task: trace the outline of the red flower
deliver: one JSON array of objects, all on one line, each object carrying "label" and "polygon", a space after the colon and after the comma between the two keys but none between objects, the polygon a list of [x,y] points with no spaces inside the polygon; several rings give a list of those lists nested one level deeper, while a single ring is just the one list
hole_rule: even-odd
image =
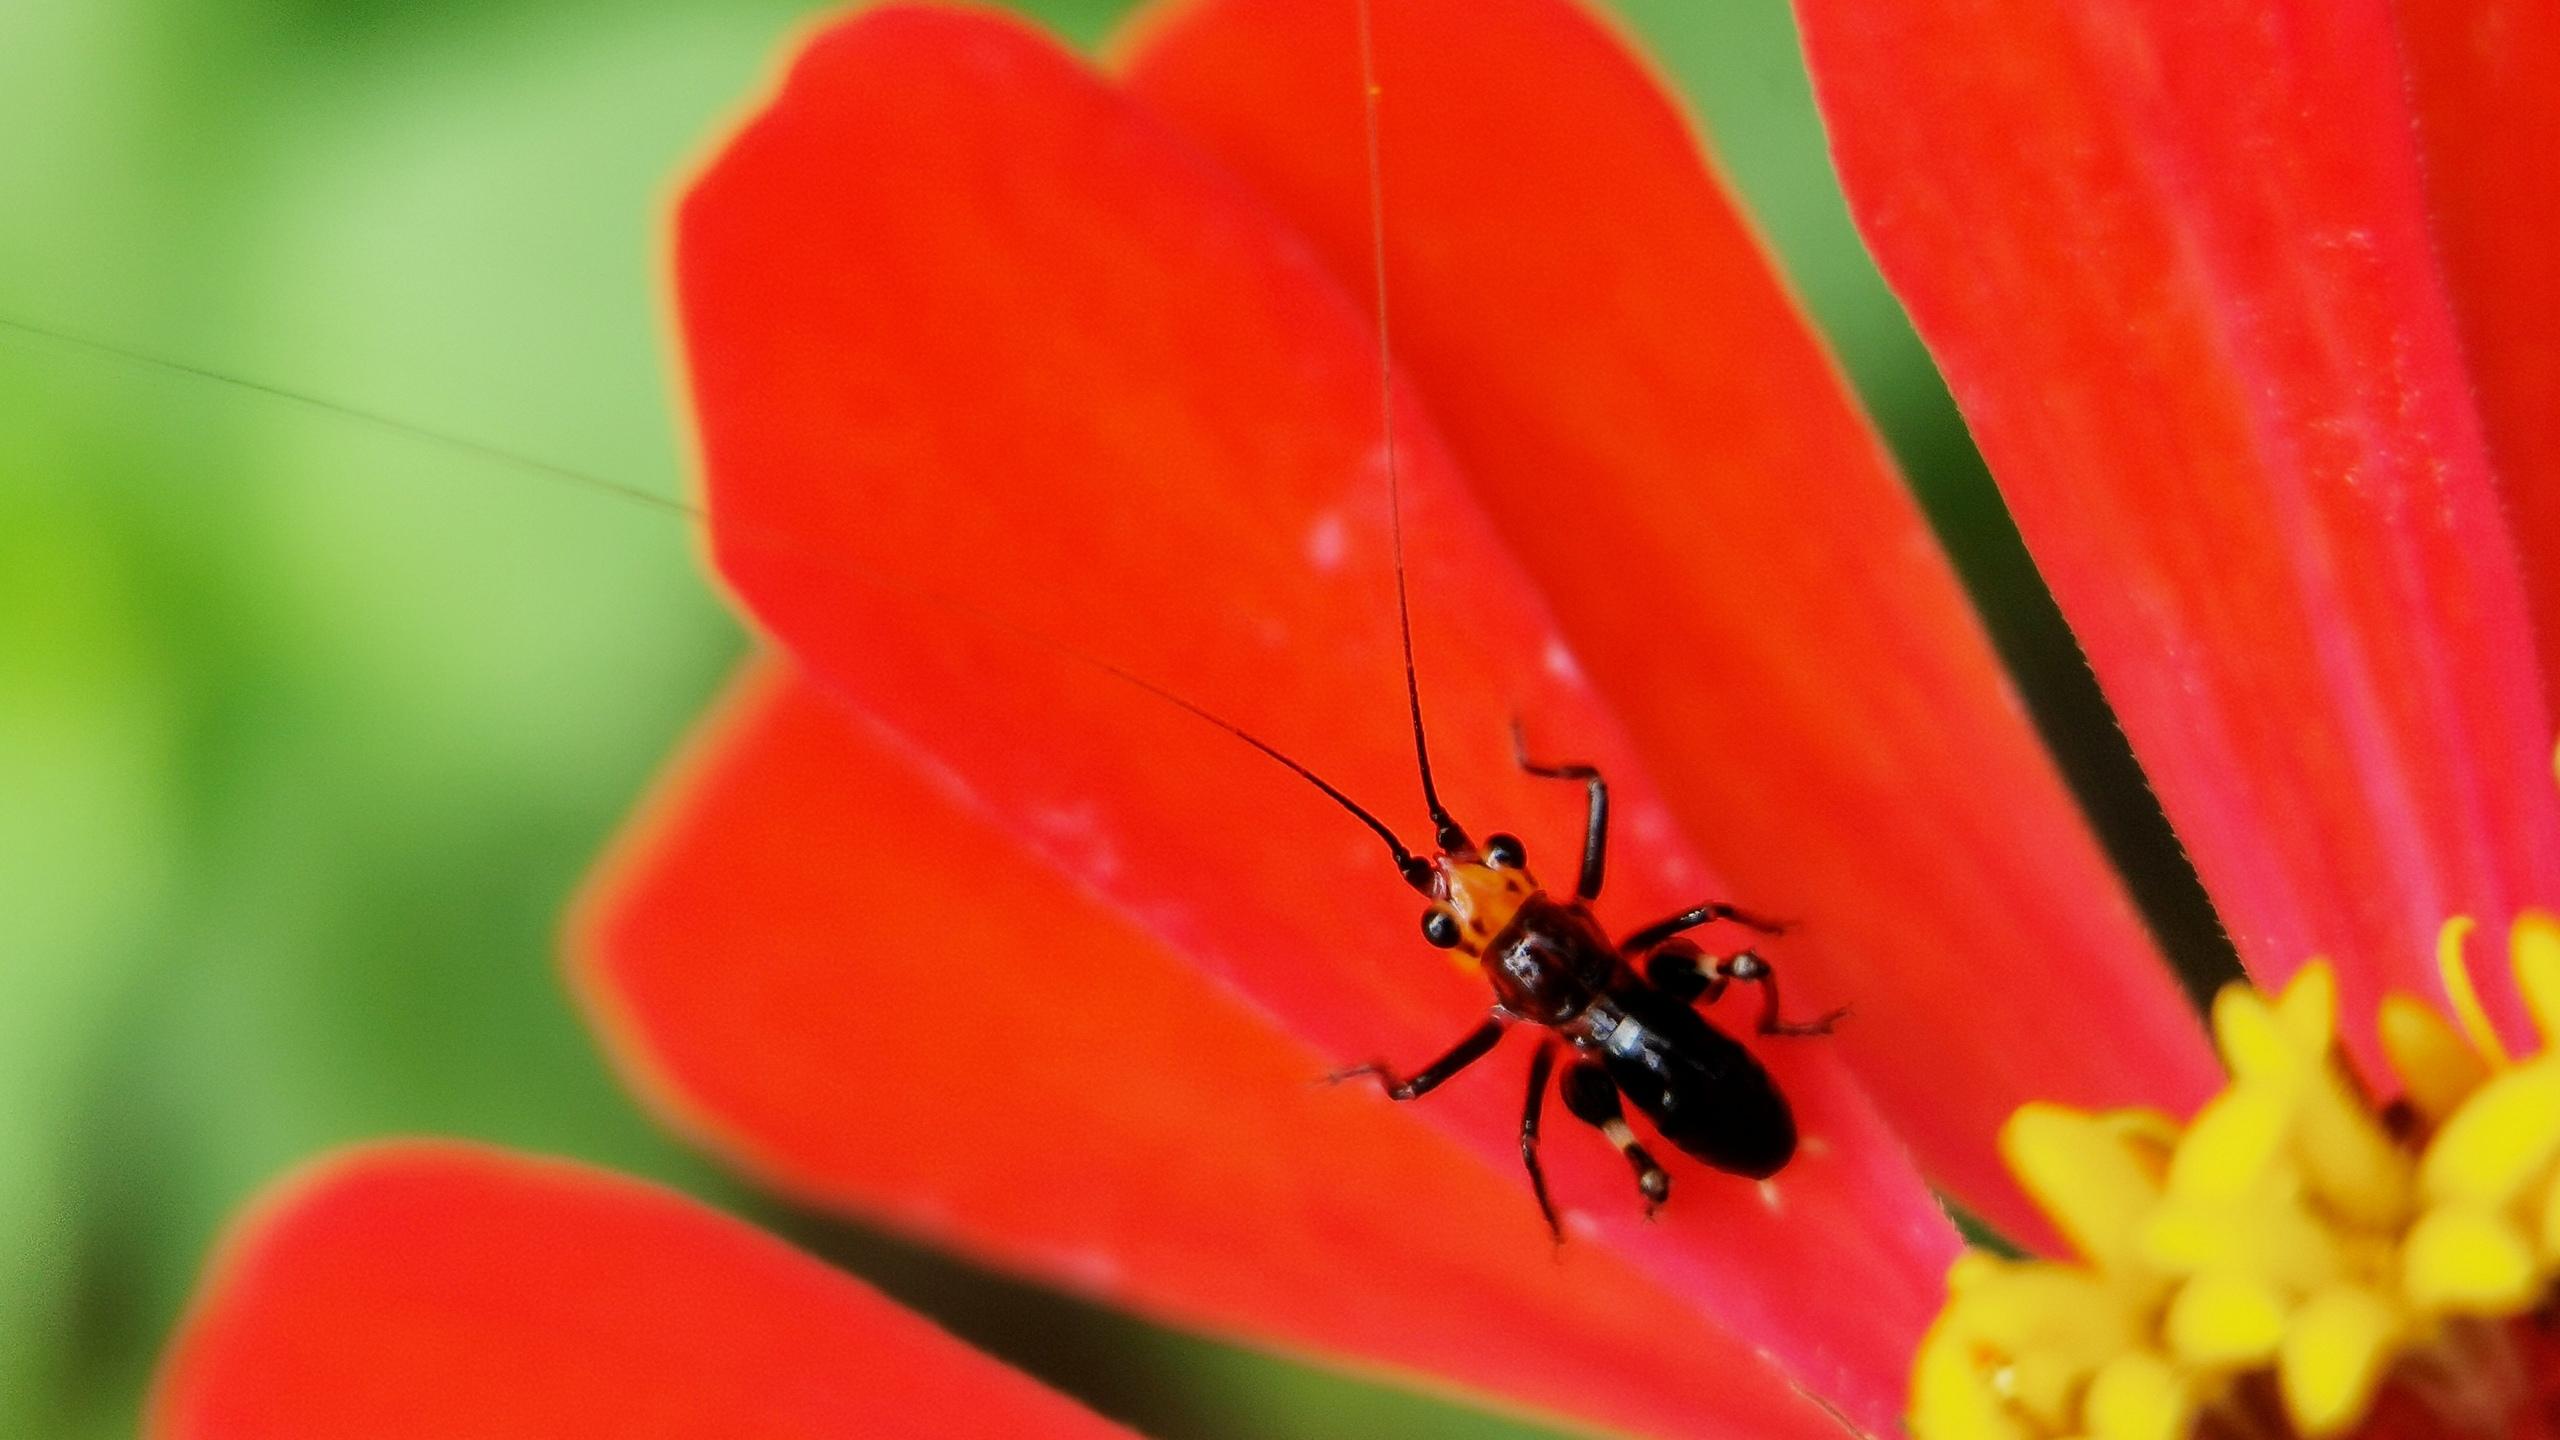
[{"label": "red flower", "polygon": [[[1397,683],[1355,32],[1347,0],[1200,0],[1139,28],[1107,81],[1013,23],[977,12],[889,7],[828,28],[687,194],[678,230],[678,292],[722,570],[776,641],[628,843],[582,927],[578,976],[622,1058],[679,1123],[782,1189],[1177,1322],[1444,1379],[1533,1408],[1638,1431],[1781,1435],[1891,1428],[1954,1241],[1921,1176],[2016,1235],[2046,1236],[1994,1154],[2001,1119],[2028,1099],[2191,1108],[2216,1081],[2210,1049],[2030,729],[1924,523],[1677,112],[1603,29],[1562,0],[1379,0],[1389,282],[1416,636],[1441,788],[1462,817],[1567,855],[1579,796],[1513,769],[1506,725],[1610,773],[1621,816],[1606,915],[1622,928],[1713,895],[1804,920],[1774,952],[1797,1004],[1857,1003],[1832,1041],[1765,1047],[1812,1141],[1774,1193],[1689,1168],[1648,1226],[1605,1144],[1558,1130],[1547,1155],[1578,1240],[1553,1261],[1517,1179],[1518,1092],[1497,1061],[1411,1108],[1306,1083],[1339,1060],[1436,1054],[1482,1010],[1483,982],[1435,960],[1373,838],[1295,780],[1175,710],[1020,635],[1024,626],[1157,679],[1268,737],[1391,818],[1418,816]],[[2560,889],[2560,812],[2544,773],[2552,730],[2528,615],[2560,635],[2548,542],[2560,528],[2560,372],[2550,350],[2555,22],[2519,5],[2032,5],[1799,3],[1817,81],[1859,220],[1944,368],[2057,595],[2254,973],[2332,956],[2355,1017],[2388,985],[2417,983],[2445,915],[2503,920]],[[257,1227],[182,1341],[159,1411],[167,1433],[503,1433],[492,1415],[577,1413],[597,1432],[849,1424],[795,1404],[809,1378],[879,1304],[667,1200],[476,1153],[352,1160]],[[708,1381],[630,1307],[698,1316],[693,1283],[745,1313]],[[900,1433],[974,1433],[975,1388]],[[888,1320],[898,1355],[949,1351]]]}]

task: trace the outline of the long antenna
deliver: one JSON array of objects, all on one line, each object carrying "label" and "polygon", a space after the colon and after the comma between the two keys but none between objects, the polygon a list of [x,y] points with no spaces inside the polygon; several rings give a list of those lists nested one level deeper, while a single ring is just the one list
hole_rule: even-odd
[{"label": "long antenna", "polygon": [[1443,850],[1464,849],[1470,844],[1465,830],[1454,820],[1437,793],[1431,766],[1415,663],[1401,511],[1400,478],[1395,431],[1380,131],[1381,87],[1377,78],[1371,0],[1356,0],[1362,82],[1375,321],[1377,335],[1381,428],[1390,505],[1391,533],[1403,667],[1415,750],[1426,807],[1435,825],[1437,845]]},{"label": "long antenna", "polygon": [[1429,863],[1416,858],[1389,826],[1302,763],[1229,720],[1153,682],[1109,662],[1076,651],[991,616],[979,616],[985,622],[1036,645],[1103,671],[1229,734],[1303,778],[1374,831],[1388,845],[1400,872],[1409,882],[1420,883],[1432,873]]},{"label": "long antenna", "polygon": [[[1422,884],[1430,874],[1429,862],[1418,860],[1388,825],[1310,768],[1239,725],[1141,675],[962,601],[907,584],[836,556],[820,554],[786,535],[727,523],[719,531],[726,540],[810,563],[890,594],[911,599],[1002,633],[1017,641],[1106,674],[1236,738],[1309,783],[1379,835],[1409,883]],[[493,444],[435,430],[374,410],[1,315],[0,329],[149,369],[229,387],[340,420],[356,422],[408,438],[425,440],[473,457],[651,508],[711,528],[713,516],[701,506],[596,474],[532,457]]]}]

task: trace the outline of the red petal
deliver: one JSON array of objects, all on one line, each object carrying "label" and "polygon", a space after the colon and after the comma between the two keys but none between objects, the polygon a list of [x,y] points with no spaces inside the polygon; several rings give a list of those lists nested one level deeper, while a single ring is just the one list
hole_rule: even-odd
[{"label": "red petal", "polygon": [[415,1143],[373,1147],[327,1161],[263,1200],[226,1243],[165,1363],[149,1429],[168,1440],[245,1440],[249,1437],[362,1437],[366,1440],[712,1436],[823,1440],[879,1432],[887,1416],[900,1436],[980,1440],[1018,1436],[1107,1437],[1128,1435],[825,1266],[688,1199],[605,1172],[465,1145]]},{"label": "red petal", "polygon": [[[1553,0],[1399,0],[1377,8],[1389,270],[1398,361],[1430,400],[1467,472],[1715,867],[1758,903],[1808,921],[1789,957],[1827,993],[1856,998],[1858,1020],[1839,1041],[1933,1177],[2021,1234],[2040,1229],[1995,1156],[1992,1139],[2012,1108],[2033,1098],[2188,1106],[2218,1078],[2195,1020],[2053,769],[1922,517],[1673,105],[1634,59],[1579,8]],[[1348,286],[1368,282],[1372,256],[1353,6],[1288,0],[1212,0],[1147,33],[1131,64],[1132,85],[1285,207]],[[2086,1012],[2115,1017],[2106,1047],[2050,1017]]]},{"label": "red petal", "polygon": [[2392,20],[2376,0],[2315,0],[2271,6],[1939,0],[1893,6],[1802,0],[1799,8],[1832,136],[1860,224],[1940,361],[2051,583],[2251,969],[2278,979],[2315,954],[2335,955],[2359,1014],[2385,982],[2424,986],[2437,924],[2459,910],[2493,923],[2560,888],[2560,819],[2547,764],[2551,739],[2514,562],[2429,247]]},{"label": "red petal", "polygon": [[[885,8],[826,32],[807,52],[778,103],[755,121],[687,198],[679,244],[681,295],[723,565],[813,677],[915,742],[1005,826],[1330,1056],[1418,1060],[1451,1042],[1487,1005],[1486,989],[1414,939],[1416,904],[1366,833],[1304,785],[1195,719],[1004,628],[1027,624],[1162,680],[1262,733],[1373,804],[1411,795],[1377,437],[1373,338],[1357,308],[1252,197],[1046,42],[1009,22],[966,12]],[[1951,1239],[1929,1198],[1830,1047],[1792,1045],[1769,1056],[1821,1146],[1788,1174],[1786,1214],[1769,1215],[1747,1186],[1700,1177],[1658,1227],[1625,1206],[1600,1224],[1650,1272],[1879,1428],[1896,1413],[1908,1351],[1933,1307]],[[1422,668],[1442,786],[1466,815],[1509,820],[1541,853],[1572,854],[1580,794],[1513,768],[1505,722],[1522,711],[1538,738],[1611,768],[1633,851],[1614,870],[1610,910],[1621,926],[1679,909],[1715,890],[1414,408],[1399,415]],[[1416,1110],[1491,1158],[1511,1155],[1518,1100],[1508,1084],[1458,1084]],[[1800,1304],[1806,1293],[1860,1294],[1848,1315]],[[917,596],[966,592],[987,625]]]},{"label": "red petal", "polygon": [[[1641,1434],[1837,1435],[1837,1426],[1753,1353],[1587,1244],[1556,1262],[1512,1162],[1501,1173],[1368,1096],[1313,1084],[1328,1064],[1047,868],[1021,862],[1016,842],[938,793],[888,744],[778,666],[748,682],[711,730],[712,744],[639,830],[588,930],[581,980],[625,1064],[686,1126],[786,1189],[1177,1323],[1454,1380],[1491,1396]],[[1547,1147],[1561,1197],[1571,1207],[1624,1205],[1624,1171],[1612,1152],[1565,1125]]]},{"label": "red petal", "polygon": [[2401,0],[2397,7],[2420,127],[2436,251],[2444,264],[2493,458],[2519,539],[2550,685],[2560,685],[2560,670],[2547,657],[2560,656],[2560,188],[2560,8],[2545,0]]}]

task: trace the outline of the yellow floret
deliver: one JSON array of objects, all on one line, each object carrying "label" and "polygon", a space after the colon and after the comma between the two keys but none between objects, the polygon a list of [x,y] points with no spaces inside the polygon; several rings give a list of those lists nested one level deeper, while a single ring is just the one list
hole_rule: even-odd
[{"label": "yellow floret", "polygon": [[2405,1332],[2405,1316],[2395,1303],[2372,1290],[2338,1285],[2312,1295],[2299,1309],[2281,1347],[2278,1369],[2283,1404],[2306,1435],[2323,1437],[2341,1433],[2363,1417]]},{"label": "yellow floret", "polygon": [[2503,1071],[2479,1087],[2465,1105],[2446,1120],[2425,1152],[2419,1175],[2427,1198],[2436,1203],[2463,1201],[2490,1208],[2508,1206],[2549,1170],[2560,1149],[2560,1057],[2547,1057]]},{"label": "yellow floret", "polygon": [[2082,1416],[2089,1434],[2097,1440],[2177,1440],[2190,1429],[2196,1409],[2194,1387],[2178,1368],[2157,1354],[2135,1349],[2117,1357],[2100,1370],[2091,1385]]},{"label": "yellow floret", "polygon": [[[2397,1108],[2379,1107],[2339,1052],[2337,979],[2316,961],[2273,998],[2237,985],[2216,998],[2214,1038],[2232,1078],[2184,1127],[2151,1110],[2091,1114],[2044,1103],[2021,1108],[2000,1136],[2003,1159],[2077,1254],[2070,1263],[1969,1254],[1950,1270],[1948,1304],[1915,1358],[1911,1427],[1918,1440],[2177,1440],[2202,1428],[2250,1382],[2259,1404],[2271,1393],[2299,1436],[2343,1437],[2364,1420],[2401,1358],[2423,1350],[2438,1381],[2460,1326],[2533,1312],[2548,1303],[2560,1246],[2560,1050],[2514,1062],[2497,1039],[2463,960],[2471,924],[2457,918],[2442,929],[2439,952],[2452,1019],[2408,996],[2387,996],[2377,1018],[2382,1049],[2401,1089]],[[2517,982],[2546,1045],[2560,1038],[2560,921],[2537,912],[2515,922],[2509,940]]]},{"label": "yellow floret", "polygon": [[2018,1110],[2000,1137],[2003,1157],[2024,1188],[2079,1253],[2104,1263],[2128,1259],[2139,1239],[2142,1219],[2158,1203],[2169,1151],[2156,1130],[2142,1130],[2056,1105],[2032,1104]]},{"label": "yellow floret", "polygon": [[2538,1291],[2536,1255],[2526,1236],[2494,1212],[2458,1203],[2429,1210],[2409,1233],[2403,1251],[2403,1291],[2410,1304],[2423,1313],[2488,1315],[2519,1313]]},{"label": "yellow floret", "polygon": [[2523,998],[2547,1048],[2560,1042],[2560,922],[2545,913],[2531,912],[2520,918],[2511,930],[2512,964]]},{"label": "yellow floret", "polygon": [[2457,916],[2447,920],[2440,930],[2437,951],[2438,970],[2454,1017],[2479,1053],[2494,1065],[2504,1066],[2509,1059],[2477,993],[2466,958],[2467,941],[2475,926],[2469,916]]},{"label": "yellow floret", "polygon": [[2386,995],[2379,1010],[2378,1034],[2390,1068],[2405,1081],[2405,1098],[2425,1122],[2437,1124],[2454,1111],[2487,1077],[2489,1068],[2456,1028],[2439,1013],[2410,995]]}]

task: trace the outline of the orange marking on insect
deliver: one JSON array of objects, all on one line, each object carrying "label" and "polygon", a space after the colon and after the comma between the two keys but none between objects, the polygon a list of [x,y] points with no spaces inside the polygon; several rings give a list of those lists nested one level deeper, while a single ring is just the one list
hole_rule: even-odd
[{"label": "orange marking on insect", "polygon": [[1447,905],[1462,926],[1460,943],[1454,948],[1470,961],[1509,926],[1522,905],[1540,889],[1533,877],[1521,869],[1496,867],[1476,858],[1442,854],[1432,861]]}]

